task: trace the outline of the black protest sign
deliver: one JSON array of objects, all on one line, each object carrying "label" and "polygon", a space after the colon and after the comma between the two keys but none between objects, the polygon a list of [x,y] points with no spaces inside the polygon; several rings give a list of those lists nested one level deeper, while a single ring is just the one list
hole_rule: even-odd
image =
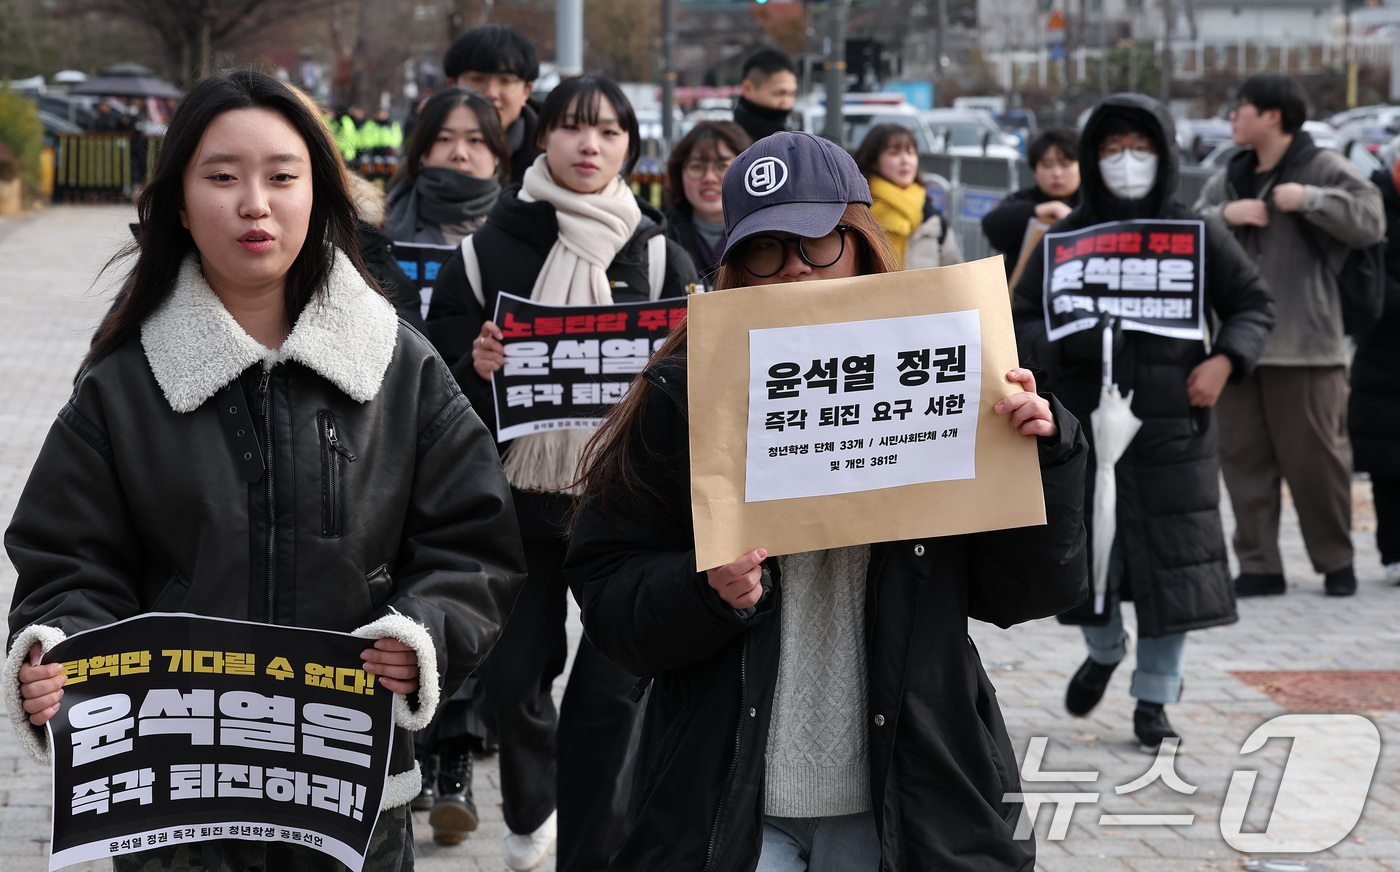
[{"label": "black protest sign", "polygon": [[1100,224],[1078,231],[1046,234],[1042,242],[1045,261],[1043,298],[1048,337],[1051,341],[1099,325],[1104,314],[1119,319],[1123,329],[1142,331],[1181,339],[1203,339],[1204,222],[1200,220],[1135,220]]},{"label": "black protest sign", "polygon": [[504,293],[498,297],[494,321],[503,332],[504,365],[492,378],[499,441],[504,442],[526,434],[565,429],[595,429],[609,407],[620,402],[634,377],[644,369],[651,354],[686,316],[685,298],[598,306],[548,306]]},{"label": "black protest sign", "polygon": [[393,246],[395,258],[399,266],[409,278],[415,282],[419,289],[422,316],[426,318],[436,278],[442,266],[458,248],[458,246],[400,241],[394,241]]},{"label": "black protest sign", "polygon": [[346,634],[184,615],[151,614],[74,635],[47,653],[45,662],[63,662],[66,679],[61,709],[48,725],[54,755],[53,868],[109,856],[219,838],[290,841],[330,855],[354,870],[361,868],[382,800],[393,733],[392,695],[363,670],[360,654],[373,641]]}]

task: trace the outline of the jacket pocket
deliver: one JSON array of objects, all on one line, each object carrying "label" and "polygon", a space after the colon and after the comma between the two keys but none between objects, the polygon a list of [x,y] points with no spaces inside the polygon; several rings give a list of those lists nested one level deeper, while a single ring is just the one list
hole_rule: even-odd
[{"label": "jacket pocket", "polygon": [[357,458],[340,440],[333,417],[329,411],[318,412],[318,427],[321,443],[322,489],[322,535],[326,538],[338,538],[343,530],[345,461],[354,462]]},{"label": "jacket pocket", "polygon": [[366,584],[372,606],[376,610],[388,600],[394,591],[394,584],[386,563],[377,568],[366,576]]},{"label": "jacket pocket", "polygon": [[183,610],[188,597],[190,582],[179,573],[175,572],[161,590],[152,603],[148,611],[155,612],[178,612]]}]

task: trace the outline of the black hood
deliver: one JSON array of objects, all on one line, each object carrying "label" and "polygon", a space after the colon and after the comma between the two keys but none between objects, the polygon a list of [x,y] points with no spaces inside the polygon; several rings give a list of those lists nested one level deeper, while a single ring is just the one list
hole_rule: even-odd
[{"label": "black hood", "polygon": [[[1119,93],[1107,97],[1094,108],[1081,133],[1079,152],[1081,206],[1097,221],[1168,217],[1176,194],[1179,178],[1179,151],[1176,140],[1174,124],[1165,106],[1150,97],[1135,93]],[[1131,201],[1120,200],[1107,191],[1101,177],[1097,157],[1106,120],[1116,117],[1125,118],[1144,130],[1156,143],[1159,157],[1156,182],[1151,192],[1141,200]]]}]

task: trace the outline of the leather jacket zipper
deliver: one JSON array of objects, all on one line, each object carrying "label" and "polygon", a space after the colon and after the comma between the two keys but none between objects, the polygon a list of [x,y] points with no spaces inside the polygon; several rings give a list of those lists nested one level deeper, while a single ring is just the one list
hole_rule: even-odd
[{"label": "leather jacket zipper", "polygon": [[343,489],[341,457],[350,462],[356,461],[355,455],[339,440],[333,416],[328,412],[318,412],[318,426],[323,439],[322,450],[323,496],[323,537],[330,538],[340,537],[342,531]]},{"label": "leather jacket zipper", "polygon": [[276,565],[276,521],[274,475],[274,454],[272,440],[272,411],[271,370],[265,370],[262,374],[258,389],[262,402],[264,425],[264,446],[266,471],[267,523],[266,608],[265,623],[275,623]]},{"label": "leather jacket zipper", "polygon": [[734,754],[722,790],[717,807],[707,848],[706,859],[703,869],[707,872],[711,869],[714,858],[714,851],[725,803],[738,768],[744,722],[749,706],[747,698],[747,667],[749,636],[746,632],[742,644],[740,669],[741,677],[741,690],[739,714],[734,737]]}]

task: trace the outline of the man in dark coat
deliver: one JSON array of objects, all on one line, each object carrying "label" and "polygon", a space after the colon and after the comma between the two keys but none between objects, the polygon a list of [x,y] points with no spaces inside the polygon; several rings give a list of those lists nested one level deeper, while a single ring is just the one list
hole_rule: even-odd
[{"label": "man in dark coat", "polygon": [[[1273,301],[1258,269],[1223,225],[1212,218],[1204,224],[1204,301],[1219,322],[1209,344],[1136,331],[1116,331],[1111,371],[1143,425],[1117,465],[1117,531],[1102,612],[1092,604],[1060,617],[1066,623],[1083,624],[1090,655],[1071,681],[1065,704],[1072,714],[1084,716],[1100,701],[1113,670],[1126,654],[1127,641],[1119,614],[1120,601],[1135,601],[1140,639],[1131,693],[1139,700],[1133,726],[1142,746],[1155,749],[1163,739],[1176,737],[1162,707],[1180,698],[1186,631],[1235,622],[1237,617],[1219,509],[1219,457],[1212,408],[1226,382],[1244,379],[1259,358],[1273,323]],[[1178,155],[1172,120],[1162,104],[1139,94],[1116,94],[1099,103],[1087,123],[1080,140],[1081,203],[1050,232],[1074,231],[1108,222],[1159,219],[1201,221],[1200,216],[1174,201],[1178,178]],[[1045,313],[1044,258],[1031,258],[1015,292],[1013,308],[1022,358],[1077,418],[1087,422],[1100,399],[1103,330],[1091,329],[1049,341]],[[1093,463],[1085,491],[1093,494]]]},{"label": "man in dark coat", "polygon": [[1079,202],[1078,135],[1065,128],[1049,128],[1039,135],[1028,150],[1028,159],[1037,183],[1012,193],[982,219],[982,230],[992,247],[1004,255],[1006,272],[1009,280],[1019,259],[1030,221],[1035,218],[1046,224],[1052,224],[1068,215]]},{"label": "man in dark coat", "polygon": [[734,119],[754,141],[786,129],[789,115],[794,105],[798,85],[795,67],[790,57],[779,49],[763,48],[753,53],[745,62],[742,73],[741,94],[734,109]]},{"label": "man in dark coat", "polygon": [[1377,518],[1377,541],[1387,583],[1400,584],[1400,384],[1394,375],[1400,371],[1400,198],[1395,181],[1400,165],[1398,161],[1391,171],[1375,171],[1371,180],[1379,187],[1385,209],[1387,238],[1385,307],[1381,321],[1359,343],[1352,366],[1348,420],[1356,470],[1370,473]]}]

